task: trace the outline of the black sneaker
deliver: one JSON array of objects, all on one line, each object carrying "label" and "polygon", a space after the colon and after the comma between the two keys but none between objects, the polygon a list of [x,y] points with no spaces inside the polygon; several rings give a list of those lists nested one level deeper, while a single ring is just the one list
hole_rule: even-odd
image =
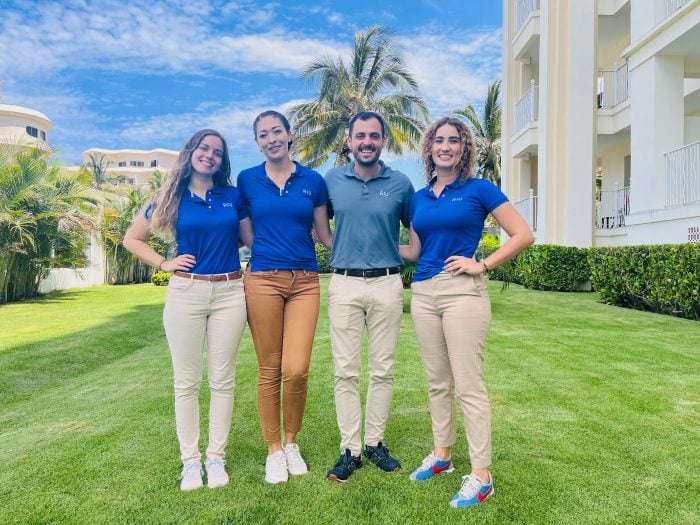
[{"label": "black sneaker", "polygon": [[339,459],[333,467],[333,468],[328,471],[327,478],[329,480],[341,482],[346,482],[355,470],[362,466],[362,462],[360,457],[351,455],[351,451],[349,449],[345,449],[345,451],[341,454]]},{"label": "black sneaker", "polygon": [[377,467],[386,472],[392,472],[400,470],[401,466],[400,462],[396,459],[392,457],[388,449],[384,446],[382,442],[379,442],[376,447],[366,446],[363,453],[366,458],[377,466]]}]

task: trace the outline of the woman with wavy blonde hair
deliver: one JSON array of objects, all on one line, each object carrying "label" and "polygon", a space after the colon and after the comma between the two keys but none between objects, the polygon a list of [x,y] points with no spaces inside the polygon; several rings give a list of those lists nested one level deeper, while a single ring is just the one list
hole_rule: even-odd
[{"label": "woman with wavy blonde hair", "polygon": [[[490,405],[484,382],[482,367],[485,341],[491,321],[490,303],[484,279],[484,273],[515,256],[534,240],[532,232],[504,194],[491,182],[474,177],[475,149],[471,132],[460,119],[444,116],[425,130],[422,142],[422,154],[427,186],[414,194],[410,210],[409,245],[401,246],[400,251],[404,260],[418,260],[412,287],[411,313],[429,386],[429,396],[434,448],[409,477],[415,481],[424,481],[437,474],[454,471],[450,449],[456,441],[456,417],[453,398],[455,391],[463,416],[472,471],[464,477],[461,486],[450,502],[451,507],[468,507],[478,504],[494,494],[493,480],[488,469],[491,463]],[[478,262],[474,256],[489,212],[510,237],[498,250]]]},{"label": "woman with wavy blonde hair", "polygon": [[[237,189],[230,183],[230,164],[226,142],[220,133],[209,128],[196,132],[183,147],[166,182],[143,212],[136,216],[123,241],[125,247],[142,260],[160,270],[171,272],[163,316],[165,329],[173,363],[176,425],[183,465],[180,490],[192,490],[203,486],[199,444],[199,390],[202,377],[203,348],[206,344],[208,356],[208,379],[210,391],[209,438],[205,462],[208,487],[213,488],[225,486],[229,480],[225,467],[225,448],[232,418],[235,359],[246,320],[246,307],[238,254],[239,242],[252,245],[252,229],[246,208]],[[177,242],[177,256],[168,259],[147,246],[152,231]]]}]

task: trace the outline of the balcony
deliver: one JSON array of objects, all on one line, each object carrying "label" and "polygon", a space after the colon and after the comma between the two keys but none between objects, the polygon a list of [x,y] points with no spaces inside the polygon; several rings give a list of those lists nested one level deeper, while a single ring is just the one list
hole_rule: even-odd
[{"label": "balcony", "polygon": [[678,10],[685,4],[690,0],[664,0],[664,10],[662,14],[663,16],[661,20],[664,20],[669,17]]},{"label": "balcony", "polygon": [[530,87],[522,96],[515,101],[514,108],[515,117],[514,120],[514,132],[511,143],[512,155],[519,158],[525,157],[529,154],[536,154],[537,150],[538,136],[537,122],[538,118],[538,102],[539,90],[534,80],[531,80]]},{"label": "balcony", "polygon": [[629,214],[630,210],[630,187],[624,187],[624,188],[612,190],[598,190],[596,193],[596,228],[601,229],[608,229],[624,227],[626,218]]},{"label": "balcony", "polygon": [[609,69],[600,69],[598,72],[598,109],[609,109],[614,108],[628,99],[630,90],[629,81],[629,73],[628,62],[626,61],[622,65]]},{"label": "balcony", "polygon": [[515,25],[514,36],[512,41],[513,49],[513,56],[515,60],[524,62],[535,63],[539,62],[539,39],[540,33],[539,20],[540,4],[539,0],[517,0],[515,12]]},{"label": "balcony", "polygon": [[666,207],[700,203],[700,141],[699,141],[665,154],[665,203]]},{"label": "balcony", "polygon": [[537,231],[537,196],[534,195],[534,190],[530,188],[528,197],[514,202],[513,205],[527,223],[530,228],[533,232]]}]

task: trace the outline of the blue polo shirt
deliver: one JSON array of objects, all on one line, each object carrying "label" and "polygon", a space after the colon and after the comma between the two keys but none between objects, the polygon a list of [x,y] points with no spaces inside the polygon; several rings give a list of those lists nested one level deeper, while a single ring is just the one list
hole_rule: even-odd
[{"label": "blue polo shirt", "polygon": [[481,237],[485,219],[489,213],[502,204],[508,201],[507,197],[492,183],[484,179],[470,178],[463,182],[458,179],[446,186],[438,197],[431,191],[434,178],[428,186],[416,192],[412,200],[410,211],[412,225],[421,242],[421,251],[413,281],[425,280],[442,272],[447,258],[453,255],[473,257]]},{"label": "blue polo shirt", "polygon": [[[205,200],[185,189],[179,204],[175,231],[178,255],[189,254],[195,256],[196,264],[189,272],[197,274],[218,274],[240,270],[239,249],[239,221],[249,216],[238,189],[232,186],[218,186],[207,190]],[[150,219],[152,207],[148,207],[145,213],[146,218]]]},{"label": "blue polo shirt", "polygon": [[251,254],[250,265],[252,271],[260,271],[276,269],[318,271],[314,245],[311,235],[315,208],[326,205],[328,201],[328,192],[325,182],[319,173],[294,161],[296,168],[283,189],[278,188],[274,182],[267,176],[264,163],[242,171],[238,176],[237,183],[249,212],[253,224],[254,238]]},{"label": "blue polo shirt", "polygon": [[381,168],[378,174],[366,181],[354,173],[354,162],[330,170],[325,177],[328,187],[330,202],[330,215],[335,217],[335,225],[331,265],[335,268],[348,269],[372,269],[398,267],[403,264],[398,251],[400,222],[409,226],[409,208],[414,192],[413,185],[405,174],[392,169],[379,160]]}]

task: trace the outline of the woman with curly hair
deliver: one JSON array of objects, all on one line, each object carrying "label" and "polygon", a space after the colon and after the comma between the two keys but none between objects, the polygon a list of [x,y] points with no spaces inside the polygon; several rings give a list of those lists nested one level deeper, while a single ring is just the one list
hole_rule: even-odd
[{"label": "woman with curly hair", "polygon": [[[409,244],[399,247],[404,260],[418,260],[412,288],[411,312],[428,382],[434,449],[410,475],[411,480],[424,481],[437,474],[454,470],[450,449],[456,441],[456,416],[453,397],[455,391],[463,415],[469,451],[471,470],[450,502],[451,507],[474,506],[494,494],[493,481],[488,468],[491,463],[490,405],[484,382],[482,369],[484,346],[491,320],[490,303],[484,280],[484,273],[515,256],[535,240],[529,227],[501,191],[492,182],[474,177],[475,149],[472,134],[464,123],[457,118],[443,117],[425,131],[422,142],[422,154],[427,186],[414,194],[410,210]],[[478,262],[474,256],[489,212],[510,237],[498,250]]]},{"label": "woman with curly hair", "polygon": [[[231,185],[229,156],[226,141],[220,133],[211,129],[203,129],[196,132],[183,147],[166,182],[143,211],[136,216],[123,241],[125,247],[142,260],[163,271],[172,272],[168,288],[163,315],[165,329],[173,363],[175,399],[175,417],[183,467],[180,486],[181,490],[192,490],[203,486],[199,446],[199,390],[202,377],[203,347],[208,349],[208,380],[210,389],[209,442],[206,452],[207,485],[211,488],[226,486],[229,478],[224,466],[225,449],[232,418],[235,361],[246,320],[246,307],[238,252],[239,242],[252,245],[252,229],[246,208],[237,189]],[[177,242],[177,255],[170,260],[155,251],[146,244],[152,232]]]}]

